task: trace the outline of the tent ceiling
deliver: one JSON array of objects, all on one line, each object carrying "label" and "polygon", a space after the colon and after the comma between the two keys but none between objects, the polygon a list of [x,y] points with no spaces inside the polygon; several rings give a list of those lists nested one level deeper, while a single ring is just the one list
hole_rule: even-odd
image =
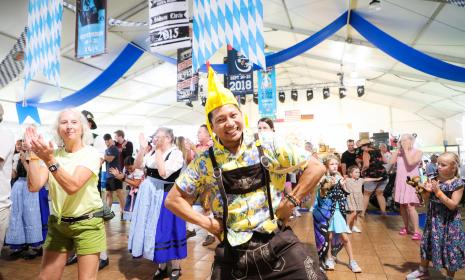
[{"label": "tent ceiling", "polygon": [[[278,76],[278,87],[308,86],[312,84],[338,81],[337,73],[343,71],[346,79],[356,74],[358,78],[366,79],[365,96],[358,98],[353,87],[348,89],[349,98],[390,106],[415,113],[426,118],[446,118],[465,111],[465,84],[440,79],[418,71],[395,60],[373,46],[351,27],[344,27],[333,36],[302,55],[277,66]],[[266,48],[268,52],[281,50],[302,41],[327,25],[350,7],[362,13],[364,17],[384,31],[403,42],[440,59],[465,67],[465,9],[434,1],[412,0],[381,0],[382,9],[376,12],[370,9],[368,0],[334,1],[312,0],[264,0],[264,24]],[[100,125],[141,125],[148,122],[152,125],[197,124],[203,121],[202,107],[195,101],[193,109],[175,101],[176,67],[160,60],[147,51],[132,68],[122,78],[103,94],[81,107],[93,112]],[[109,27],[107,42],[108,53],[99,57],[78,61],[74,59],[75,13],[65,8],[63,18],[61,80],[62,88],[60,93],[42,77],[37,77],[31,84],[26,93],[28,97],[41,96],[43,101],[52,100],[71,94],[85,86],[107,68],[128,42],[133,41],[146,47],[147,27]],[[8,0],[1,3],[0,16],[2,23],[0,30],[0,57],[5,56],[27,23],[27,0]],[[108,16],[122,20],[144,22],[148,20],[147,0],[111,0],[108,5]],[[14,102],[22,99],[22,81],[18,80],[0,90],[0,99],[14,110]],[[45,123],[55,113],[40,110],[41,117]],[[225,52],[224,48],[211,60],[220,63]],[[7,120],[15,121],[14,114],[7,114]],[[332,89],[332,98],[336,98],[336,89]],[[175,52],[171,51],[163,54],[173,56]],[[318,88],[314,94],[321,94]]]}]

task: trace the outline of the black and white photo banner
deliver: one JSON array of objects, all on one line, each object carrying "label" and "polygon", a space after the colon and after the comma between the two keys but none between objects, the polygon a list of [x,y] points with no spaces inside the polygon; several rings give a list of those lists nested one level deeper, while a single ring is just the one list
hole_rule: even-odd
[{"label": "black and white photo banner", "polygon": [[177,51],[177,101],[179,102],[188,100],[193,101],[199,100],[198,99],[199,77],[198,73],[193,74],[192,69],[192,48],[191,47],[187,48],[179,49]]},{"label": "black and white photo banner", "polygon": [[183,48],[190,47],[191,43],[189,35],[189,18],[187,10],[188,8],[187,0],[173,0],[169,1],[165,0],[149,0],[149,27],[150,49],[154,52],[158,52]]},{"label": "black and white photo banner", "polygon": [[9,83],[22,73],[24,69],[24,53],[26,42],[26,28],[20,35],[13,47],[7,55],[0,64],[0,88],[2,88],[9,84]]}]

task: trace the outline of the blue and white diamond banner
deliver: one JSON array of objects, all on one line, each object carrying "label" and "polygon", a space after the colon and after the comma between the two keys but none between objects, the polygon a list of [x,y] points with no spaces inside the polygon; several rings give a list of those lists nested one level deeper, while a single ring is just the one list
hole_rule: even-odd
[{"label": "blue and white diamond banner", "polygon": [[453,4],[460,7],[465,7],[465,0],[446,0],[449,4]]},{"label": "blue and white diamond banner", "polygon": [[262,0],[194,0],[193,39],[193,70],[197,71],[219,48],[225,44],[229,44],[248,58],[253,63],[264,69],[266,68],[264,49],[263,24],[263,9]]},{"label": "blue and white diamond banner", "polygon": [[24,78],[25,82],[25,88],[37,73],[43,73],[46,78],[56,86],[60,86],[60,54],[61,36],[62,22],[63,0],[29,0],[28,15],[28,19],[26,44]]}]

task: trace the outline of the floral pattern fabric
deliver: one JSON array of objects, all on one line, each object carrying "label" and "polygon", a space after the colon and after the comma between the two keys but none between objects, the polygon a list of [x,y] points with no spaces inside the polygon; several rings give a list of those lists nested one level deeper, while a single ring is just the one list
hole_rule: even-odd
[{"label": "floral pattern fabric", "polygon": [[[251,238],[254,231],[271,233],[277,226],[276,220],[270,220],[266,194],[265,181],[263,187],[247,194],[228,194],[228,216],[227,227],[228,240],[232,247],[245,243]],[[288,172],[304,169],[311,155],[305,150],[289,144],[278,138],[272,133],[260,133],[259,141],[270,164],[269,168],[270,174],[270,186],[273,208],[275,212],[283,194],[286,175],[278,171],[284,169]],[[215,217],[222,218],[222,200],[216,180],[213,176],[213,168],[207,150],[197,156],[180,175],[176,182],[179,188],[194,198],[206,191],[211,190],[210,203],[212,211]],[[216,160],[219,166],[223,171],[227,171],[260,163],[259,153],[252,133],[245,132],[241,146],[237,154],[232,154],[217,142],[213,145]]]},{"label": "floral pattern fabric", "polygon": [[[450,210],[432,193],[430,199],[427,215],[427,219],[421,243],[421,258],[432,261],[434,269],[438,270],[445,268],[450,271],[456,271],[465,267],[465,233],[461,219],[460,209]],[[447,197],[451,198],[453,192],[464,187],[464,182],[460,179],[456,179],[449,184],[445,183],[440,183],[440,188]]]}]

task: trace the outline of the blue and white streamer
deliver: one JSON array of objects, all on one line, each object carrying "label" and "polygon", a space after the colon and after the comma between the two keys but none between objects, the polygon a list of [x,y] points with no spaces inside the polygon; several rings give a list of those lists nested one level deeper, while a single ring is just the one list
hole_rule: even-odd
[{"label": "blue and white streamer", "polygon": [[25,89],[29,83],[37,73],[43,73],[48,80],[57,86],[60,86],[60,56],[61,34],[62,24],[63,0],[29,0],[28,14],[28,18],[25,59],[24,80]]},{"label": "blue and white streamer", "polygon": [[264,51],[263,20],[263,9],[262,0],[194,0],[193,39],[193,70],[197,71],[222,45],[229,44],[244,55],[253,63],[265,69],[266,65]]}]

